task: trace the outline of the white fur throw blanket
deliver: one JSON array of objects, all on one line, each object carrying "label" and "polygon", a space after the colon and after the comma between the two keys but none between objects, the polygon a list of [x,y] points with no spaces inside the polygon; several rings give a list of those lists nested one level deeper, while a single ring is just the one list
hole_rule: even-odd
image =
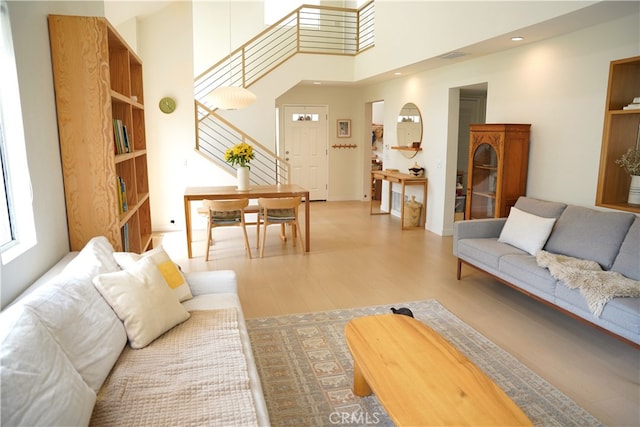
[{"label": "white fur throw blanket", "polygon": [[594,261],[584,260],[562,255],[554,254],[541,250],[536,253],[536,261],[539,266],[548,268],[553,277],[562,281],[568,287],[572,289],[578,288],[587,301],[590,310],[596,317],[600,317],[606,303],[616,297],[640,297],[640,281],[632,280],[614,271],[603,271],[598,263]]}]

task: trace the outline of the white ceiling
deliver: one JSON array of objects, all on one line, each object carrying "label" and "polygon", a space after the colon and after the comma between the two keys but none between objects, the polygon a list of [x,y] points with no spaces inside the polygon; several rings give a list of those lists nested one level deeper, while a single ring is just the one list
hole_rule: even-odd
[{"label": "white ceiling", "polygon": [[[451,53],[465,53],[452,59],[443,59],[442,55],[371,77],[356,84],[367,84],[398,77],[393,74],[399,72],[406,75],[435,68],[505,50],[565,34],[600,23],[619,18],[629,14],[637,13],[640,3],[636,1],[620,1],[607,0],[596,2],[592,5],[568,14],[509,33],[468,46],[462,46]],[[170,4],[180,1],[197,1],[195,0],[105,0],[105,15],[113,25],[118,25],[136,17],[142,17],[155,13]],[[511,41],[511,36],[523,36],[525,41],[517,42]],[[234,1],[232,0],[200,0],[204,1]],[[326,83],[339,84],[338,82],[324,82]],[[301,84],[314,83],[310,81]]]},{"label": "white ceiling", "polygon": [[113,26],[117,26],[133,18],[142,17],[155,13],[172,3],[179,1],[188,1],[186,0],[136,0],[132,1],[128,0],[104,0],[105,10],[105,16]]},{"label": "white ceiling", "polygon": [[[398,77],[393,74],[399,72],[405,75],[436,68],[521,46],[525,44],[532,43],[569,33],[628,15],[637,13],[640,6],[640,1],[611,1],[607,0],[598,2],[592,5],[568,14],[505,34],[494,38],[485,40],[469,46],[462,46],[451,53],[462,53],[466,54],[452,59],[442,59],[442,55],[432,58],[378,75],[359,82],[359,84],[366,84]],[[525,37],[523,41],[515,42],[510,39],[515,36]]]}]

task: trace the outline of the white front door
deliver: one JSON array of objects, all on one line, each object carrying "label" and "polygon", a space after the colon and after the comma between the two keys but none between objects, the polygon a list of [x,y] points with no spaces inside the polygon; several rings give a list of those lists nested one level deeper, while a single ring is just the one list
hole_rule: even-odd
[{"label": "white front door", "polygon": [[291,172],[290,183],[299,185],[309,190],[311,200],[327,200],[328,193],[327,162],[327,106],[284,106],[284,145],[283,157],[291,164]]}]

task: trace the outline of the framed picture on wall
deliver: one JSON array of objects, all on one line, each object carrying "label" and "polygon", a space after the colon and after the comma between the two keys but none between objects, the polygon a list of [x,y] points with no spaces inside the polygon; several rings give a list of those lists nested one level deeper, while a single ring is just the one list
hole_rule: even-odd
[{"label": "framed picture on wall", "polygon": [[337,137],[340,138],[350,138],[351,136],[351,120],[349,119],[338,119],[337,122]]}]

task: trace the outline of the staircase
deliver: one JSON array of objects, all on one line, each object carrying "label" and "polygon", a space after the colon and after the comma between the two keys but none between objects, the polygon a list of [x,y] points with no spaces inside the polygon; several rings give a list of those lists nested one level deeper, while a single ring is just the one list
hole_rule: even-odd
[{"label": "staircase", "polygon": [[195,79],[196,141],[195,150],[228,173],[235,174],[235,169],[224,161],[224,154],[227,149],[242,141],[252,145],[256,154],[251,164],[251,184],[265,184],[288,183],[290,175],[290,164],[281,157],[218,114],[207,98],[212,91],[222,86],[238,86],[249,87],[297,54],[313,54],[354,56],[374,46],[374,1],[371,0],[358,9],[303,5],[286,16],[244,44],[207,70]]}]

